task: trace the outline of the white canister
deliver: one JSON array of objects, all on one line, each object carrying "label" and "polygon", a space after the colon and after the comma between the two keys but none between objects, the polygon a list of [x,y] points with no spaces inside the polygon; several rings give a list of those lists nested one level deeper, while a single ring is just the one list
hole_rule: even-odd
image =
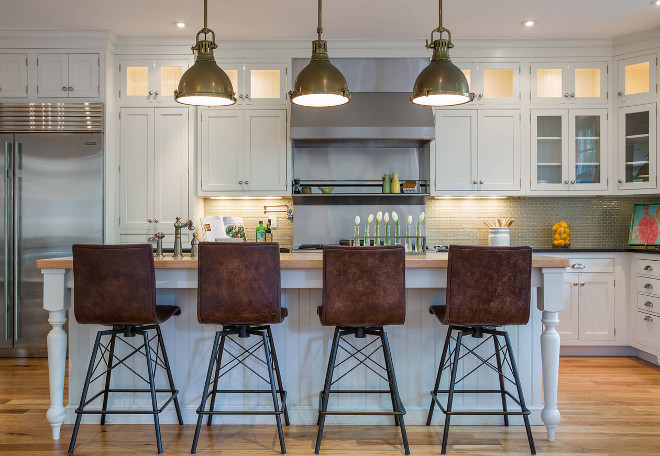
[{"label": "white canister", "polygon": [[492,227],[494,228],[489,228],[488,243],[489,246],[510,246],[510,229],[507,227]]}]

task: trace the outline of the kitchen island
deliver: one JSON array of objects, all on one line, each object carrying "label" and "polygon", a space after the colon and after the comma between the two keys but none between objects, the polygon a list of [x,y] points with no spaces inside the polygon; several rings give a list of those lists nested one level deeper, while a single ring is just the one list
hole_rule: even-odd
[{"label": "kitchen island", "polygon": [[[292,424],[315,424],[317,415],[318,393],[322,386],[333,328],[323,328],[319,322],[315,307],[322,304],[322,253],[281,254],[282,306],[288,308],[289,315],[282,324],[272,326],[285,388],[288,392],[287,402]],[[424,424],[446,330],[428,311],[430,305],[445,303],[447,253],[430,253],[425,255],[407,255],[406,260],[407,309],[405,325],[387,328],[401,396],[407,411],[406,422],[412,425]],[[549,441],[554,440],[560,414],[557,408],[557,389],[560,339],[555,329],[564,300],[563,285],[564,268],[570,265],[569,259],[533,255],[531,318],[527,325],[509,329],[532,425],[545,424]],[[196,311],[197,289],[197,259],[192,257],[174,258],[155,259],[158,304],[175,304],[181,307],[182,314],[166,322],[162,327],[185,422],[195,422],[216,326],[198,324]],[[101,327],[77,324],[73,318],[69,322],[69,395],[67,408],[63,404],[64,381],[67,347],[67,334],[63,328],[72,305],[73,263],[71,257],[36,261],[44,276],[44,309],[49,312],[48,321],[53,326],[47,338],[51,403],[47,415],[55,439],[59,439],[61,424],[73,422],[96,331]],[[217,407],[267,409],[273,406],[267,395],[247,395],[220,399]],[[499,395],[464,395],[454,401],[456,407],[498,411],[501,406]],[[339,398],[333,405],[348,408],[388,408],[389,397],[356,396]],[[109,406],[124,409],[150,407],[150,397],[133,393],[118,393],[110,396]],[[356,369],[337,385],[358,388],[380,388],[381,381]],[[223,381],[253,388],[261,381],[246,368],[233,370]],[[487,369],[481,369],[464,380],[464,388],[498,384],[495,373]],[[215,418],[218,423],[270,423],[273,417],[253,416],[223,416]],[[335,416],[328,423],[392,423],[384,417]],[[121,374],[111,376],[113,388],[142,388],[138,376]],[[501,417],[491,416],[455,417],[454,424],[501,424]],[[149,415],[109,415],[108,423],[152,422]],[[161,423],[175,423],[176,419],[173,408],[169,407],[161,415]],[[465,358],[459,367],[466,374],[477,366],[478,361]],[[143,371],[143,360],[132,357],[128,365],[139,372]],[[91,395],[101,388],[101,380],[90,388]],[[241,340],[247,350],[252,346],[253,340]],[[96,423],[98,419],[85,416],[83,422]],[[479,341],[469,337],[468,346],[476,346]],[[345,363],[347,370],[356,365],[350,360]],[[355,341],[358,348],[369,342]],[[512,417],[512,424],[520,423]]]}]

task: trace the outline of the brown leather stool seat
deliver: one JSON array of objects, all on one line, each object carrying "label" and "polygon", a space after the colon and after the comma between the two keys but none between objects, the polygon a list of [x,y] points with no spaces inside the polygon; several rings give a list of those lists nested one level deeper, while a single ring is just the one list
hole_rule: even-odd
[{"label": "brown leather stool seat", "polygon": [[[73,453],[81,419],[83,414],[101,414],[101,425],[105,424],[109,394],[113,392],[149,392],[152,402],[152,411],[114,410],[110,413],[153,413],[158,449],[158,454],[162,453],[162,448],[158,416],[170,401],[174,401],[179,424],[183,425],[180,407],[167,354],[159,325],[173,316],[182,314],[178,306],[166,305],[156,306],[156,282],[152,246],[148,243],[127,245],[73,245],[74,299],[74,315],[79,324],[112,325],[112,329],[98,331],[82,393],[80,404],[76,411],[76,420],[68,453]],[[128,389],[115,390],[110,387],[111,372],[116,367],[124,364],[126,358],[115,355],[115,346],[118,336],[127,345],[137,350],[128,357],[144,353],[147,366],[149,389]],[[155,371],[158,366],[165,367],[169,385],[167,389],[157,389],[154,381]],[[105,386],[103,390],[88,400],[87,395],[90,382],[105,376]],[[102,356],[108,366],[105,374],[91,378],[100,364],[94,364],[100,347],[103,351]],[[171,396],[162,408],[157,407],[156,392],[169,392]],[[103,407],[98,410],[88,410],[87,405],[103,395]],[[141,346],[135,348],[127,339],[142,336]],[[158,350],[150,349],[150,341],[155,338]],[[103,345],[100,339],[105,336],[110,336],[109,344]],[[157,334],[151,339],[148,334],[152,329]]]},{"label": "brown leather stool seat", "polygon": [[[286,404],[286,392],[283,388],[280,371],[270,325],[282,323],[289,311],[281,306],[280,250],[278,243],[217,243],[201,242],[199,246],[198,273],[198,321],[203,324],[223,325],[216,334],[200,406],[197,410],[198,419],[191,451],[195,455],[203,418],[207,416],[207,425],[211,426],[214,415],[259,415],[270,414],[276,417],[281,453],[286,454],[280,415],[284,415],[286,425],[290,425]],[[245,362],[252,357],[261,361],[268,371],[269,389],[246,390],[218,388],[219,379],[241,364],[252,370]],[[215,410],[216,396],[225,393],[270,393],[273,400],[273,412],[246,410]],[[226,346],[242,347],[232,336],[244,339],[255,335],[262,340],[237,356],[233,355]],[[222,366],[222,357],[226,351],[233,360]],[[265,360],[259,359],[255,352],[263,347]],[[210,396],[210,407],[205,406]],[[228,339],[233,344],[225,344]],[[226,364],[233,364],[229,369]]]},{"label": "brown leather stool seat", "polygon": [[[448,259],[446,305],[433,305],[429,310],[443,325],[449,325],[438,370],[426,425],[431,425],[434,407],[438,405],[445,415],[445,422],[441,454],[446,453],[451,415],[486,415],[501,414],[504,418],[504,425],[509,426],[509,416],[514,415],[522,416],[526,429],[531,453],[536,454],[528,417],[530,413],[526,406],[515,360],[507,331],[496,329],[501,326],[526,325],[530,316],[532,253],[531,247],[505,247],[449,246]],[[462,343],[465,336],[482,339],[485,335],[493,339],[494,355],[480,359],[482,366],[486,366],[496,371],[499,378],[499,390],[455,390],[456,377],[461,357],[473,352]],[[458,393],[500,393],[503,412],[453,411],[453,396]],[[449,390],[440,390],[440,383],[444,369],[451,370]],[[503,387],[505,378],[515,384],[517,391],[517,399]],[[520,411],[508,411],[507,396],[520,406]],[[449,395],[446,406],[437,399],[440,393]],[[461,348],[466,348],[469,352],[461,356]],[[496,360],[496,367],[489,361],[493,356]],[[478,369],[474,369],[459,380],[460,381]],[[451,341],[455,339],[454,349],[450,348]],[[503,366],[509,366],[509,373]],[[501,344],[499,337],[505,339]],[[507,375],[513,375],[512,381]]]},{"label": "brown leather stool seat", "polygon": [[[317,310],[322,326],[335,326],[334,334],[324,387],[320,393],[319,404],[318,430],[315,453],[319,453],[325,420],[327,415],[392,415],[396,426],[400,426],[405,453],[410,455],[403,416],[406,412],[399,394],[386,332],[383,327],[387,325],[402,325],[405,321],[406,306],[405,285],[405,252],[403,246],[358,247],[354,246],[325,246],[323,261],[323,303]],[[370,367],[377,362],[371,358],[378,350],[371,351],[370,356],[362,352],[346,339],[351,335],[359,339],[374,336],[380,343],[386,366],[380,366],[387,374],[388,390],[350,390],[332,389],[334,370],[352,356],[360,365],[371,360]],[[330,393],[390,394],[392,402],[392,411],[372,411],[358,412],[354,410],[342,411],[328,410]],[[350,356],[337,364],[338,348],[340,347]]]}]

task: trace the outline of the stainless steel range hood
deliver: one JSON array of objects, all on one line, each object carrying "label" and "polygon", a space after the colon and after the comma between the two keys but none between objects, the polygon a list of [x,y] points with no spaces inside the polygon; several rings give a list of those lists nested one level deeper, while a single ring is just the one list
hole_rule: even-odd
[{"label": "stainless steel range hood", "polygon": [[[431,108],[414,105],[408,100],[416,77],[428,63],[428,59],[333,59],[333,63],[345,76],[351,91],[351,102],[346,105],[330,108],[313,108],[303,107],[292,104],[291,113],[291,137],[293,141],[320,140],[416,140],[428,141],[434,139],[435,128]],[[293,59],[294,78],[307,62],[307,59]]]}]

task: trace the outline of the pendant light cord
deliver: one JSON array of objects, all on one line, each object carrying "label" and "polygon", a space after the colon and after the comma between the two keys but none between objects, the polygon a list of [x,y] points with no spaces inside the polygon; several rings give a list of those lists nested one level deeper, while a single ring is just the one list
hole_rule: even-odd
[{"label": "pendant light cord", "polygon": [[207,37],[208,28],[207,25],[207,0],[204,0],[204,29],[205,40]]},{"label": "pendant light cord", "polygon": [[442,0],[439,0],[439,28],[442,28]]},{"label": "pendant light cord", "polygon": [[321,35],[323,31],[322,24],[322,0],[318,0],[318,24],[317,29],[318,39],[320,42],[321,38]]}]

